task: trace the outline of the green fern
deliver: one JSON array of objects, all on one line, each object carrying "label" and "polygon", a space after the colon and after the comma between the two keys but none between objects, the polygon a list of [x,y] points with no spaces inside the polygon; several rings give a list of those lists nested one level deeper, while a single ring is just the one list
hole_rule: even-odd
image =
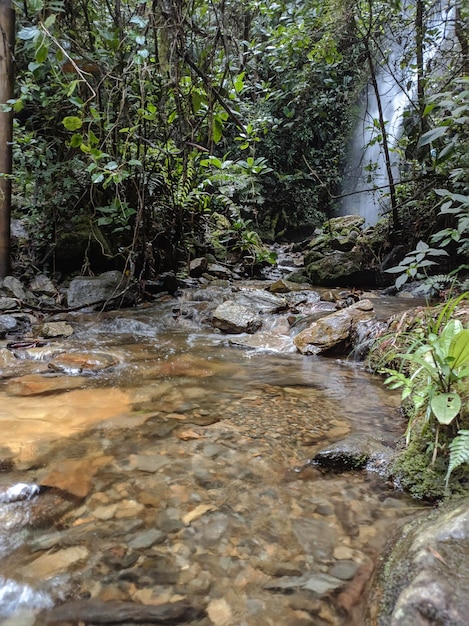
[{"label": "green fern", "polygon": [[460,430],[457,435],[449,445],[450,451],[450,455],[447,473],[446,476],[446,489],[448,485],[451,474],[454,470],[464,463],[469,462],[469,430]]}]

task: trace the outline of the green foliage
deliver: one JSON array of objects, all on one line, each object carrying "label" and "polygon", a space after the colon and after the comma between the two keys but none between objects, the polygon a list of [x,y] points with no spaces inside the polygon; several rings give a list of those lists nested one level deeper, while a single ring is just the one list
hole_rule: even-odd
[{"label": "green foliage", "polygon": [[449,445],[450,454],[446,478],[446,487],[448,487],[448,483],[452,472],[464,463],[469,463],[469,430],[459,430],[457,435]]},{"label": "green foliage", "polygon": [[[448,302],[434,323],[430,324],[426,333],[414,333],[412,345],[407,352],[393,355],[394,359],[401,362],[401,369],[382,368],[381,372],[388,375],[385,382],[391,389],[402,389],[401,398],[404,403],[411,403],[410,417],[406,434],[406,441],[408,445],[413,437],[426,437],[435,427],[435,439],[426,443],[433,451],[432,461],[434,465],[439,449],[439,439],[440,425],[446,428],[445,434],[450,446],[450,467],[454,468],[461,464],[455,461],[463,457],[452,451],[452,426],[466,411],[467,381],[469,377],[469,329],[463,328],[461,321],[448,318],[459,302],[468,298],[469,294],[465,294]],[[463,442],[455,444],[455,451],[463,450]],[[447,480],[452,471],[448,469]]]},{"label": "green foliage", "polygon": [[430,257],[443,256],[449,255],[446,251],[439,248],[432,248],[422,241],[419,241],[415,250],[407,254],[404,258],[398,265],[385,270],[386,272],[399,274],[394,284],[398,290],[410,279],[417,279],[426,277],[425,268],[438,264]]}]

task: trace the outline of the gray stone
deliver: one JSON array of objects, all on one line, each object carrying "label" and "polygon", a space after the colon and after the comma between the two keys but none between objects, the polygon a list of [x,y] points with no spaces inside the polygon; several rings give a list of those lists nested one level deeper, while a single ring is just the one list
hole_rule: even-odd
[{"label": "gray stone", "polygon": [[208,264],[206,257],[199,257],[194,259],[190,262],[189,269],[189,274],[191,277],[198,278],[203,275],[203,273],[207,270]]},{"label": "gray stone", "polygon": [[380,607],[377,623],[380,626],[467,626],[469,611],[469,561],[467,557],[469,550],[469,497],[452,503],[442,510],[436,511],[428,520],[428,514],[424,515],[421,519],[408,525],[403,529],[400,539],[393,543],[392,551],[383,563],[383,568],[375,582],[374,603]]},{"label": "gray stone", "polygon": [[15,309],[17,309],[21,308],[21,304],[19,303],[17,299],[10,297],[0,297],[0,311]]},{"label": "gray stone", "polygon": [[2,287],[7,293],[7,295],[11,295],[19,300],[24,301],[28,298],[25,290],[21,282],[16,278],[12,276],[6,276],[3,281]]},{"label": "gray stone", "polygon": [[71,282],[67,292],[67,296],[68,306],[74,308],[84,307],[98,303],[101,305],[105,302],[115,297],[125,289],[126,284],[126,280],[121,272],[117,271],[109,271],[95,277],[88,277],[82,276],[74,278]]},{"label": "gray stone", "polygon": [[67,337],[71,336],[75,332],[72,326],[66,322],[48,322],[42,325],[40,332],[41,336],[46,338],[63,337]]},{"label": "gray stone", "polygon": [[129,543],[129,547],[133,549],[145,549],[149,548],[153,545],[158,544],[163,542],[165,538],[165,534],[157,529],[148,529],[139,532],[135,535]]},{"label": "gray stone", "polygon": [[368,466],[372,469],[383,468],[388,465],[394,454],[392,449],[384,445],[378,440],[371,436],[357,434],[359,435],[352,435],[330,445],[316,453],[312,460],[312,463],[333,469],[340,470],[361,469]]},{"label": "gray stone", "polygon": [[337,561],[328,571],[329,574],[334,577],[343,580],[351,580],[355,575],[360,565],[354,561],[348,560],[343,560],[341,561]]},{"label": "gray stone", "polygon": [[257,314],[253,312],[248,308],[232,301],[226,301],[217,307],[213,314],[212,324],[216,327],[225,332],[234,333],[239,333],[246,332],[250,333],[254,332],[260,328],[262,323]]},{"label": "gray stone", "polygon": [[49,278],[42,274],[37,276],[31,281],[30,286],[30,290],[35,293],[39,294],[43,294],[53,296],[57,294],[57,289]]},{"label": "gray stone", "polygon": [[18,324],[18,320],[14,317],[10,315],[5,314],[0,316],[0,336],[5,336],[6,333],[11,331],[15,329]]},{"label": "gray stone", "polygon": [[260,289],[249,289],[245,288],[238,291],[233,295],[233,300],[238,304],[249,308],[250,310],[259,314],[275,313],[287,308],[288,304],[286,299],[264,290]]}]

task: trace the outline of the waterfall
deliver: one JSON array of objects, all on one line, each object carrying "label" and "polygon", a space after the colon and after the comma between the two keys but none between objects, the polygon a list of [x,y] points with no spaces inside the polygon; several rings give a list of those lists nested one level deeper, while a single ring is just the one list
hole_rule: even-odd
[{"label": "waterfall", "polygon": [[[359,102],[357,120],[347,148],[347,159],[341,193],[342,199],[338,211],[339,215],[357,214],[364,217],[367,225],[374,225],[388,208],[388,178],[386,170],[385,157],[380,138],[381,132],[379,124],[378,99],[370,82],[365,89]],[[394,182],[399,180],[400,169],[398,143],[402,130],[403,115],[406,109],[412,107],[416,97],[416,75],[415,58],[409,59],[406,50],[415,50],[415,35],[412,21],[409,17],[410,3],[404,12],[401,29],[398,33],[390,29],[382,44],[382,49],[390,52],[376,68],[376,78],[391,157],[391,164]],[[449,41],[452,30],[450,24],[453,11],[452,7],[443,2],[438,7],[434,7],[431,15],[426,17],[426,32],[433,35],[428,39],[424,54],[426,69],[435,74],[439,69],[431,67],[433,58],[443,45],[445,41]]]}]

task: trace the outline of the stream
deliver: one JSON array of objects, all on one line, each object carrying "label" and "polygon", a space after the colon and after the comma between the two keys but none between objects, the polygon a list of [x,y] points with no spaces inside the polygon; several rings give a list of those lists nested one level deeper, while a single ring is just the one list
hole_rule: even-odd
[{"label": "stream", "polygon": [[[0,409],[2,432],[0,451],[0,624],[26,626],[54,623],[169,623],[224,626],[362,625],[367,585],[387,541],[399,527],[417,513],[416,503],[386,484],[374,471],[334,473],[307,463],[317,450],[352,433],[373,434],[391,445],[406,428],[398,413],[399,395],[384,389],[381,379],[367,373],[360,364],[349,360],[299,355],[294,347],[285,314],[267,316],[257,346],[242,348],[231,345],[230,338],[203,322],[208,308],[223,290],[186,290],[177,298],[167,297],[139,309],[61,316],[75,328],[72,337],[7,348],[5,339],[1,352]],[[155,621],[150,608],[183,602],[190,608],[173,621]],[[106,615],[86,618],[83,607],[91,600],[109,603]],[[116,601],[148,608],[138,616],[125,618]],[[65,617],[54,619],[51,609],[64,603]],[[391,302],[381,299],[377,307],[391,315]]]}]

